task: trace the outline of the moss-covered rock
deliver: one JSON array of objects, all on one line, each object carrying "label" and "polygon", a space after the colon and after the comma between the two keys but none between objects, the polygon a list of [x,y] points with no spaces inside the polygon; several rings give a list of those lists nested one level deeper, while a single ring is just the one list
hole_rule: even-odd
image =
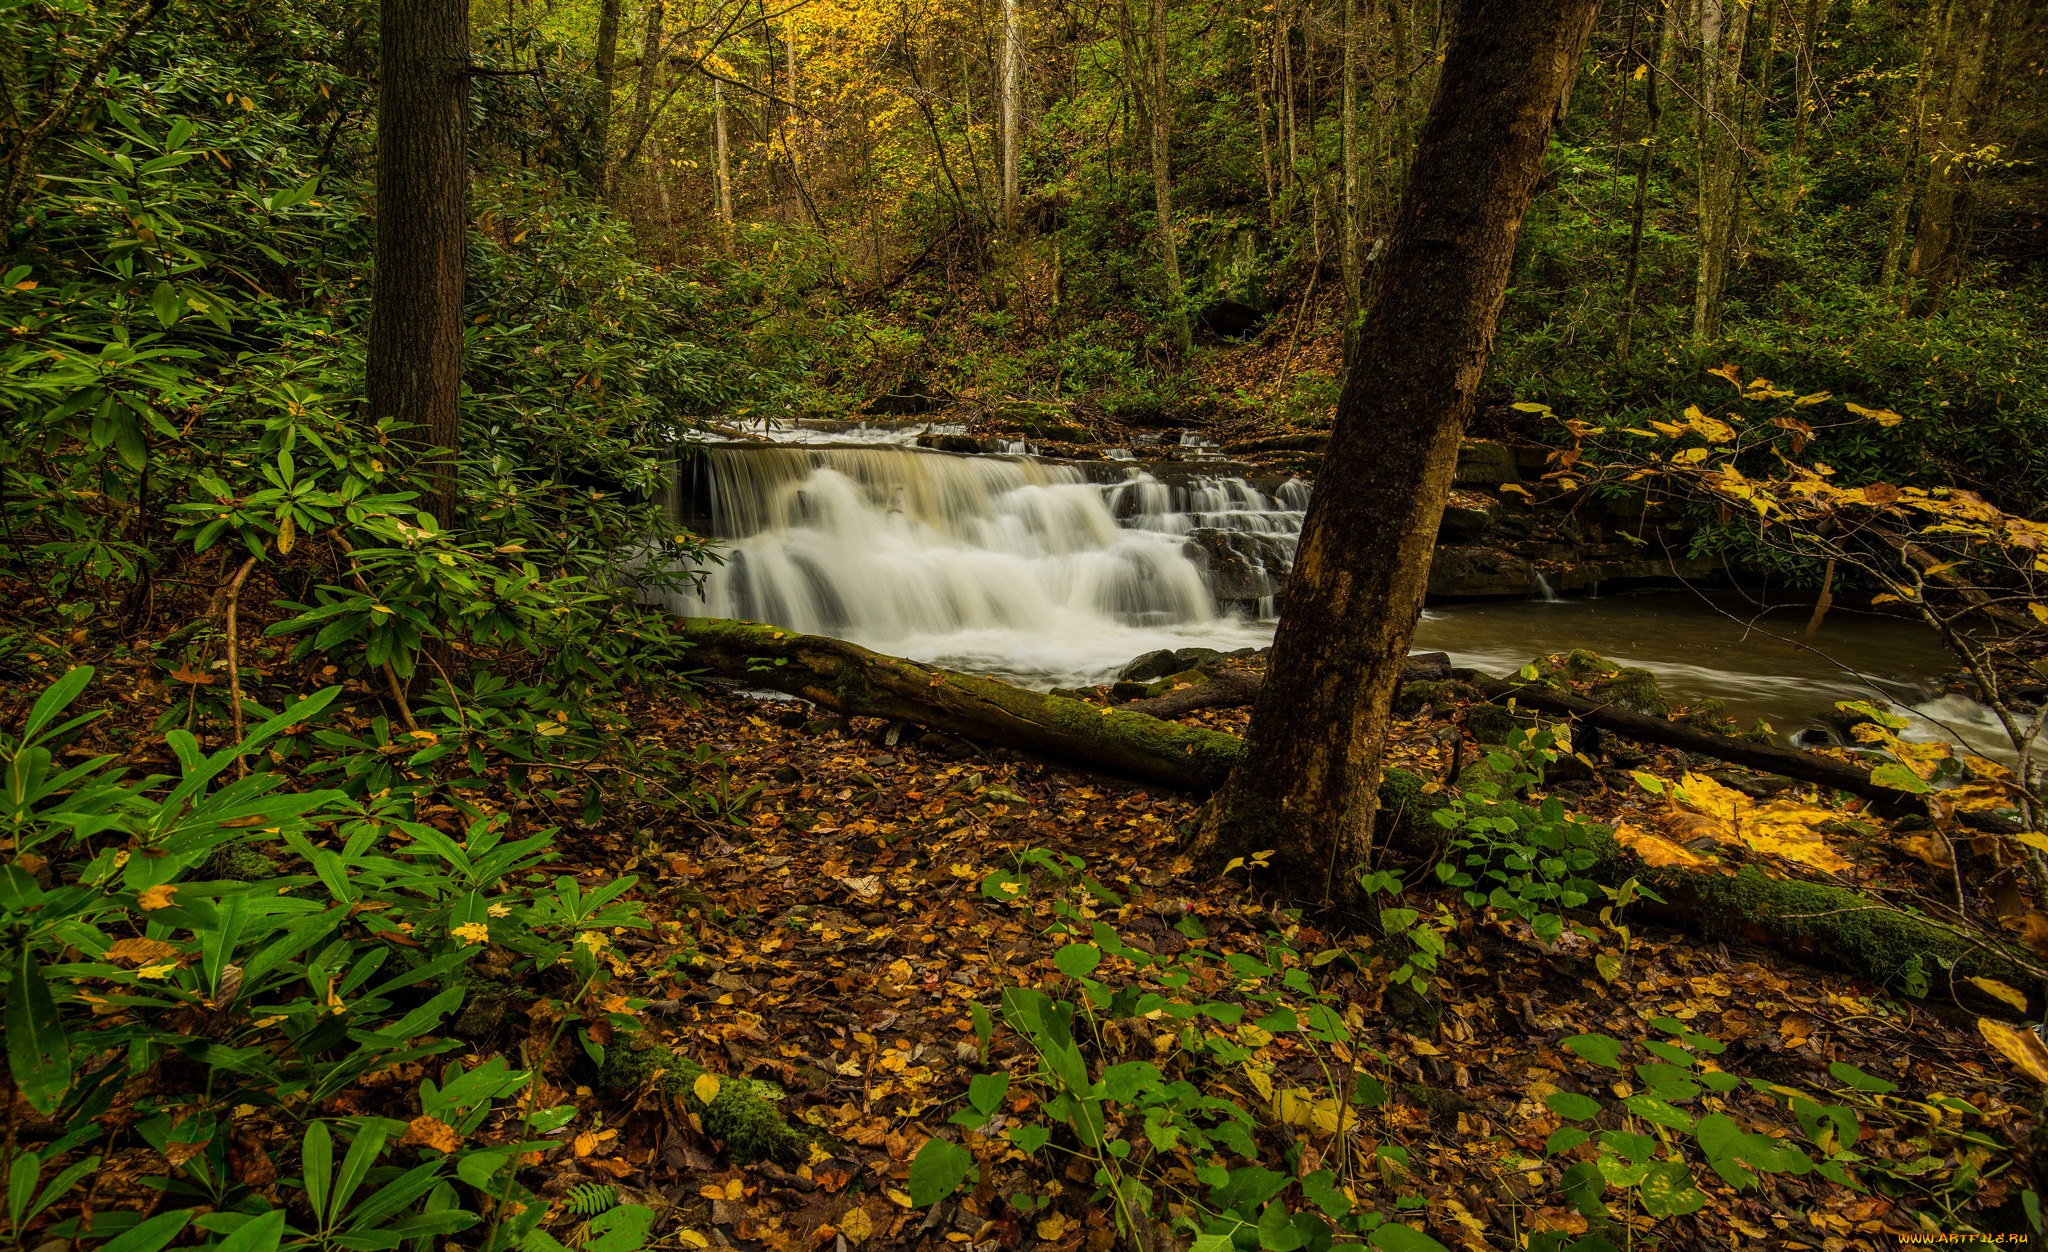
[{"label": "moss-covered rock", "polygon": [[1609,677],[1595,681],[1588,687],[1588,695],[1594,700],[1649,715],[1662,716],[1668,713],[1669,705],[1661,693],[1656,677],[1651,671],[1638,667],[1622,667]]},{"label": "moss-covered rock", "polygon": [[697,1079],[708,1071],[672,1049],[656,1046],[637,1052],[621,1045],[608,1053],[601,1077],[605,1085],[622,1089],[653,1084],[699,1117],[705,1133],[723,1142],[728,1153],[737,1161],[769,1159],[781,1162],[802,1161],[815,1135],[786,1119],[775,1105],[785,1094],[773,1084],[721,1075],[715,1098],[707,1105],[694,1090]]},{"label": "moss-covered rock", "polygon": [[1491,704],[1475,704],[1466,709],[1465,728],[1478,743],[1493,745],[1506,744],[1514,730],[1530,726],[1530,721],[1501,705]]},{"label": "moss-covered rock", "polygon": [[1433,814],[1449,801],[1440,788],[1433,792],[1426,790],[1429,781],[1416,772],[1396,767],[1383,768],[1378,794],[1382,839],[1412,847],[1433,845],[1442,841],[1446,832],[1433,819]]}]

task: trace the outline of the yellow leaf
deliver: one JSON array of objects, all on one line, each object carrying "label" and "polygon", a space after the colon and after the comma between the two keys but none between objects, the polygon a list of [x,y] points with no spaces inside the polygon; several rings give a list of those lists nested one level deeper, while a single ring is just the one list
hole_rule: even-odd
[{"label": "yellow leaf", "polygon": [[1663,836],[1643,831],[1625,822],[1615,824],[1614,834],[1617,841],[1646,864],[1655,867],[1680,866],[1698,866],[1710,864],[1710,860]]},{"label": "yellow leaf", "polygon": [[710,1243],[706,1236],[695,1230],[686,1228],[676,1232],[676,1238],[687,1247],[701,1249],[709,1247]]},{"label": "yellow leaf", "polygon": [[164,941],[144,938],[124,938],[113,943],[104,955],[106,960],[141,963],[177,956],[178,949],[174,945]]},{"label": "yellow leaf", "polygon": [[2024,993],[2000,981],[1980,976],[1970,976],[1966,980],[1988,994],[2010,1005],[2018,1012],[2025,1013],[2027,1008],[2027,998]]},{"label": "yellow leaf", "polygon": [[1670,459],[1673,463],[1681,465],[1696,465],[1704,461],[1708,454],[1708,449],[1701,447],[1690,447],[1674,453]]},{"label": "yellow leaf", "polygon": [[851,1244],[858,1245],[865,1242],[873,1233],[872,1220],[862,1207],[853,1207],[841,1216],[838,1222],[838,1232]]},{"label": "yellow leaf", "polygon": [[1733,427],[1717,419],[1708,416],[1696,406],[1689,406],[1686,412],[1687,423],[1691,429],[1711,442],[1719,443],[1731,441],[1736,433]]},{"label": "yellow leaf", "polygon": [[145,911],[156,911],[173,905],[176,887],[166,884],[148,888],[138,894],[137,901],[138,907]]},{"label": "yellow leaf", "polygon": [[2038,602],[2029,602],[2028,607],[2030,612],[2038,620],[2048,624],[2048,606]]},{"label": "yellow leaf", "polygon": [[2012,1062],[2015,1067],[2038,1082],[2048,1086],[2048,1045],[2030,1030],[2020,1029],[1986,1018],[1979,1018],[1977,1024],[1979,1032],[1990,1045]]},{"label": "yellow leaf", "polygon": [[1062,1214],[1056,1212],[1037,1222],[1035,1228],[1038,1239],[1048,1242],[1054,1242],[1058,1240],[1068,1224],[1066,1217]]},{"label": "yellow leaf", "polygon": [[490,939],[488,928],[484,923],[471,922],[454,927],[451,932],[457,938],[468,944],[486,944]]},{"label": "yellow leaf", "polygon": [[692,1091],[699,1101],[708,1106],[715,1101],[719,1093],[721,1085],[720,1079],[716,1075],[706,1072],[700,1074],[693,1084]]},{"label": "yellow leaf", "polygon": [[1870,418],[1883,427],[1893,427],[1899,425],[1904,419],[1903,415],[1888,409],[1870,409],[1851,402],[1845,402],[1845,407],[1854,414]]}]

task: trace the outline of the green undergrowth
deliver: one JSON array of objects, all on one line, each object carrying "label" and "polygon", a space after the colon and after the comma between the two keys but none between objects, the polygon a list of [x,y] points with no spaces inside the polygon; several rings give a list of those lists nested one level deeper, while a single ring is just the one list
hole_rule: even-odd
[{"label": "green undergrowth", "polygon": [[610,1050],[600,1076],[605,1085],[618,1089],[651,1086],[677,1100],[686,1111],[698,1117],[706,1134],[724,1143],[729,1154],[737,1161],[775,1160],[782,1163],[801,1162],[816,1141],[816,1134],[793,1123],[776,1107],[786,1094],[775,1085],[756,1080],[713,1075],[716,1094],[706,1103],[699,1089],[699,1080],[709,1072],[674,1049],[654,1045],[638,1052],[627,1046]]}]

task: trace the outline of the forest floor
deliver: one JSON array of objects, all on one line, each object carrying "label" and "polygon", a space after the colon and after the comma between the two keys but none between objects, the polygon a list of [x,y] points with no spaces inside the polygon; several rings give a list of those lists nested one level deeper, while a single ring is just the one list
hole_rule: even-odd
[{"label": "forest floor", "polygon": [[[544,1067],[543,1105],[574,1102],[583,1111],[545,1158],[551,1200],[594,1182],[664,1210],[675,1245],[804,1250],[969,1245],[979,1252],[1105,1252],[1119,1237],[1084,1168],[1058,1174],[1016,1152],[986,1151],[980,1185],[928,1209],[911,1209],[905,1189],[912,1157],[958,1107],[973,1074],[1036,1064],[1016,1036],[998,1027],[990,1057],[980,1055],[972,1005],[993,1008],[1004,988],[1056,982],[1048,900],[991,901],[980,886],[1036,847],[1079,856],[1119,899],[1092,905],[1130,944],[1161,955],[1188,947],[1180,921],[1197,920],[1211,951],[1259,953],[1276,933],[1303,951],[1342,949],[1315,976],[1356,1013],[1355,1064],[1380,1074],[1393,1097],[1362,1115],[1345,1148],[1374,1166],[1353,1176],[1358,1203],[1404,1214],[1450,1246],[1517,1247],[1531,1230],[1585,1231],[1587,1219],[1561,1199],[1544,1141],[1560,1124],[1543,1099],[1554,1091],[1626,1093],[1627,1083],[1559,1047],[1564,1038],[1598,1031],[1633,1040],[1667,1017],[1727,1045],[1718,1065],[1747,1077],[1818,1091],[1844,1061],[1924,1098],[1947,1095],[1975,1106],[1970,1130],[2013,1145],[2031,1138],[2038,1090],[1980,1038],[1970,1014],[1937,993],[1923,1001],[1747,948],[1638,925],[1617,978],[1599,977],[1591,947],[1569,932],[1555,944],[1447,894],[1403,901],[1447,914],[1454,944],[1427,999],[1388,986],[1389,961],[1364,918],[1296,913],[1252,872],[1218,873],[1181,851],[1198,800],[936,735],[890,742],[886,726],[713,685],[632,706],[633,736],[649,752],[715,749],[698,771],[736,797],[760,788],[733,821],[707,822],[661,812],[592,824],[510,785],[481,793],[484,812],[508,812],[519,834],[559,826],[557,871],[594,886],[631,873],[651,928],[612,935],[610,992],[642,1028],[616,1036],[602,1072],[565,1040]],[[1670,1247],[1887,1247],[1916,1227],[1905,1199],[1782,1173],[1740,1192],[1701,1172],[1710,1203],[1676,1225],[1625,1212],[1623,1224]],[[1865,1113],[1862,1155],[1949,1174],[1974,1160],[1975,1186],[1915,1195],[1909,1207],[2011,1216],[2025,1183],[2003,1158],[1947,1137],[1905,1098]],[[776,1108],[814,1145],[781,1160],[744,1161],[706,1131],[672,1079],[683,1064],[772,1084]],[[530,1056],[550,1041],[552,1021],[509,983],[463,1019],[473,1056]],[[1398,726],[1390,761],[1437,780],[1477,753],[1442,712]],[[403,1103],[423,1072],[414,1063],[343,1093],[327,1111],[411,1116]],[[177,693],[144,667],[108,665],[96,691],[128,705],[131,727]],[[110,1153],[99,1184],[102,1205],[151,1196],[139,1180],[162,1169],[155,1152],[140,1145]],[[1302,1176],[1341,1148],[1262,1115],[1261,1145]],[[1100,1043],[1174,1069],[1175,1037],[1120,1038],[1113,1029]],[[1644,810],[1645,798],[1601,786],[1573,800],[1611,820]],[[1228,1074],[1212,1090],[1263,1111],[1268,1099]],[[1204,710],[1185,720],[1238,732],[1245,710]],[[110,743],[143,769],[168,763],[167,749]],[[1640,768],[1674,778],[1691,763],[1651,751]],[[1742,1092],[1725,1106],[1769,1124],[1767,1101]],[[1283,1036],[1262,1048],[1285,1069],[1303,1060]],[[263,1115],[248,1120],[247,1135],[287,1134]],[[444,806],[422,818],[453,831],[460,815]]]},{"label": "forest floor", "polygon": [[[733,788],[763,788],[745,826],[588,832],[563,838],[564,862],[595,881],[633,872],[661,941],[619,940],[613,991],[651,1001],[642,1039],[718,1072],[772,1081],[788,1115],[821,1134],[809,1161],[734,1163],[657,1082],[608,1093],[599,1116],[566,1132],[551,1192],[585,1181],[616,1182],[678,1205],[680,1223],[723,1247],[937,1246],[1103,1252],[1116,1237],[1106,1205],[1091,1202],[1086,1172],[1055,1178],[1019,1155],[992,1168],[972,1195],[913,1212],[904,1191],[911,1157],[957,1107],[973,1073],[1032,1061],[1006,1031],[981,1059],[969,1005],[993,1005],[1001,989],[1054,979],[1047,902],[1001,904],[983,898],[981,881],[1035,847],[1079,855],[1123,903],[1098,906],[1129,941],[1161,954],[1187,946],[1172,922],[1197,917],[1213,948],[1257,952],[1276,930],[1303,948],[1353,947],[1359,960],[1330,966],[1334,989],[1365,1014],[1360,1043],[1384,1056],[1395,1098],[1366,1116],[1360,1147],[1403,1146],[1413,1175],[1385,1167],[1358,1198],[1391,1206],[1398,1195],[1426,1196],[1429,1228],[1450,1245],[1500,1246],[1533,1229],[1584,1230],[1585,1221],[1530,1169],[1559,1120],[1541,1103],[1545,1093],[1613,1085],[1557,1042],[1587,1031],[1636,1038],[1652,1018],[1672,1017],[1729,1045],[1723,1068],[1800,1087],[1827,1086],[1829,1063],[1844,1060],[1912,1090],[1959,1096],[1985,1113],[1981,1126],[2014,1143],[2027,1138],[2034,1092],[1971,1028],[1974,1015],[1745,949],[1642,927],[1620,978],[1602,982],[1586,945],[1541,943],[1524,924],[1487,919],[1450,899],[1457,942],[1433,1001],[1387,992],[1387,962],[1340,917],[1302,922],[1253,879],[1217,875],[1180,852],[1195,800],[944,738],[882,746],[883,724],[817,716],[807,705],[708,689],[700,705],[645,709],[643,738],[717,747]],[[1892,1199],[1809,1178],[1780,1177],[1742,1195],[1724,1186],[1674,1246],[1884,1247],[1913,1226]],[[1450,765],[1441,727],[1406,723],[1394,744],[1393,761],[1436,777]],[[1910,1119],[1872,1123],[1860,1152],[1903,1161],[1928,1154]],[[1981,1214],[2014,1198],[1992,1177],[1968,1206]],[[1242,710],[1194,715],[1217,729],[1239,729]],[[1049,1196],[1051,1206],[1022,1214],[1002,1196]],[[1296,1164],[1306,1174],[1319,1156],[1312,1143]]]}]

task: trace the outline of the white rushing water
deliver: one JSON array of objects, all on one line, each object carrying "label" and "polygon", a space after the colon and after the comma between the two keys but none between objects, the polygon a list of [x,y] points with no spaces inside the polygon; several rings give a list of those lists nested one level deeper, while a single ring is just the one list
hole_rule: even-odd
[{"label": "white rushing water", "polygon": [[[1141,462],[1061,463],[1019,455],[956,455],[912,446],[926,423],[775,431],[775,441],[710,445],[684,460],[672,506],[678,521],[719,539],[725,563],[708,568],[701,593],[670,599],[677,613],[745,618],[849,639],[880,651],[1045,687],[1103,683],[1141,652],[1198,645],[1228,651],[1272,642],[1274,577],[1289,565],[1311,490],[1302,479],[1251,482],[1220,465],[1148,466]],[[1952,665],[1931,632],[1897,619],[1835,613],[1813,649],[1778,637],[1803,625],[1808,609],[1799,605],[1777,634],[1761,633],[1688,591],[1585,600],[1538,599],[1432,608],[1419,624],[1415,647],[1448,651],[1455,664],[1504,675],[1540,654],[1584,647],[1620,663],[1649,667],[1675,701],[1721,698],[1742,718],[1765,717],[1789,740],[1835,702],[1881,693],[1914,718],[1914,736],[1956,738],[1989,756],[2010,756],[1985,709],[1961,697],[1930,699],[1936,676]]]},{"label": "white rushing water", "polygon": [[710,446],[685,463],[678,511],[724,541],[725,564],[709,571],[701,594],[672,602],[677,612],[746,618],[849,639],[877,650],[1047,685],[1102,682],[1137,653],[1159,648],[1261,646],[1271,639],[1270,600],[1251,596],[1240,613],[1219,607],[1213,553],[1221,544],[1241,583],[1290,558],[1309,490],[1293,479],[1268,494],[1243,479],[1197,473],[1171,484],[1134,465],[1103,465],[1095,482],[1075,466],[1007,456],[956,456],[899,446],[783,446]]}]

